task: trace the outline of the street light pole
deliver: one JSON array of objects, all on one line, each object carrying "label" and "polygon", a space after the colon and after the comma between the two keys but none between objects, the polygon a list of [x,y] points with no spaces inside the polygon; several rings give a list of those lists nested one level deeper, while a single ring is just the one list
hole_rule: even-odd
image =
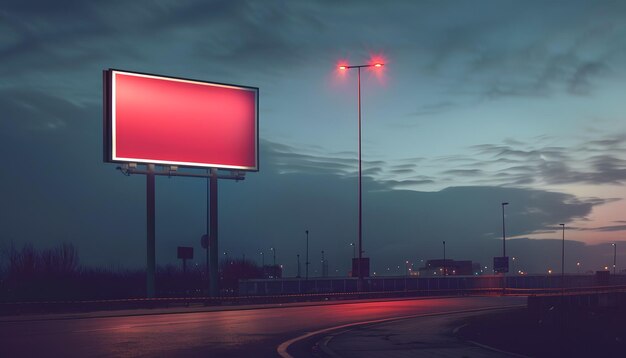
[{"label": "street light pole", "polygon": [[363,287],[362,256],[363,252],[362,241],[362,177],[361,130],[361,68],[366,67],[381,67],[385,64],[379,63],[351,66],[340,66],[339,69],[344,70],[355,68],[357,69],[357,76],[358,78],[357,83],[358,105],[358,253],[359,251],[358,260],[358,291],[362,291]]},{"label": "street light pole", "polygon": [[617,274],[616,273],[616,243],[613,243],[614,252],[613,269],[613,275]]},{"label": "street light pole", "polygon": [[[505,220],[505,212],[504,210],[505,206],[509,204],[508,202],[503,202],[501,203],[502,211],[502,226],[503,248],[503,260],[506,260],[507,267],[508,269],[508,260],[506,257],[506,244],[505,237],[506,239]],[[506,271],[508,270],[503,270],[502,275],[503,279],[502,286],[502,294],[505,295],[506,293]]]},{"label": "street light pole", "polygon": [[297,254],[297,278],[300,278],[301,276],[301,271],[300,258],[300,254]]},{"label": "street light pole", "polygon": [[510,203],[506,202],[503,202],[502,204],[501,202],[502,210],[502,227],[503,247],[503,257],[506,257],[506,246],[505,239],[506,235],[505,226],[505,214],[504,207]]},{"label": "street light pole", "polygon": [[446,243],[447,242],[443,241],[443,258],[444,272],[444,276],[447,276],[447,272],[446,255]]},{"label": "street light pole", "polygon": [[309,271],[309,230],[305,230],[306,236],[306,249],[305,274],[306,280],[308,283]]},{"label": "street light pole", "polygon": [[271,247],[270,250],[272,251],[273,255],[273,265],[275,268],[276,264],[276,252],[274,247]]},{"label": "street light pole", "polygon": [[561,281],[562,291],[564,291],[564,255],[565,249],[564,251],[565,239],[564,235],[565,233],[565,224],[560,224],[558,225],[562,226],[562,257],[561,268],[562,266],[561,275]]}]

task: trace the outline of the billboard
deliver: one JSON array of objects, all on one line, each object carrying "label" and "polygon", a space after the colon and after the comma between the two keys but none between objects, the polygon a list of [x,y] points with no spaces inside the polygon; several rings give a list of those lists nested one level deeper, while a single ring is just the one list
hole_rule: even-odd
[{"label": "billboard", "polygon": [[259,171],[258,150],[258,88],[217,83],[109,69],[104,71],[104,162],[131,163],[147,163],[188,167],[215,168],[252,171]]},{"label": "billboard", "polygon": [[[370,263],[369,258],[367,258],[363,257],[362,259],[361,257],[361,264],[363,272],[362,278],[363,277],[369,277],[370,275]],[[359,277],[359,259],[357,258],[353,258],[352,261],[352,277]]]},{"label": "billboard", "polygon": [[193,247],[184,247],[178,246],[177,249],[177,258],[180,259],[186,260],[187,259],[193,259]]},{"label": "billboard", "polygon": [[499,273],[505,273],[509,272],[509,257],[494,257],[494,272]]}]

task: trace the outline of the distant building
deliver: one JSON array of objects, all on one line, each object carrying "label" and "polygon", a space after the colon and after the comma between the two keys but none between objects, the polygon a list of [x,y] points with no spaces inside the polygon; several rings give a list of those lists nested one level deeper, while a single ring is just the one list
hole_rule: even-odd
[{"label": "distant building", "polygon": [[460,261],[449,259],[444,260],[442,259],[432,259],[426,261],[425,266],[419,268],[419,276],[439,276],[478,275],[482,273],[480,264],[472,262],[471,260],[460,260]]},{"label": "distant building", "polygon": [[282,266],[280,265],[267,265],[263,267],[264,274],[264,278],[274,279],[278,278],[282,278]]}]

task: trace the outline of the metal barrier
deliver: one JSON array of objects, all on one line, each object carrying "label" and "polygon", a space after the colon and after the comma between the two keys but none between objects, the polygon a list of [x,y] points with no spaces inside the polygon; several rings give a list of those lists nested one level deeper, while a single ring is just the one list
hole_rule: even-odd
[{"label": "metal barrier", "polygon": [[[449,288],[390,291],[316,293],[252,296],[218,297],[145,298],[110,300],[71,301],[24,302],[8,303],[0,303],[0,315],[5,315],[62,312],[83,312],[101,310],[144,309],[163,308],[196,305],[213,306],[275,304],[301,302],[329,302],[347,300],[408,298],[415,297],[444,296],[495,295],[502,295],[502,287],[491,287],[489,288]],[[536,288],[532,289],[516,288],[507,289],[507,295],[524,295],[522,296],[592,293],[600,293],[626,291],[626,285],[610,286],[571,287],[564,290],[560,288]]]},{"label": "metal barrier", "polygon": [[[502,276],[492,275],[475,276],[420,277],[405,276],[389,277],[374,277],[365,279],[365,284],[368,291],[385,292],[391,292],[417,290],[468,289],[489,288],[502,289]],[[312,278],[308,280],[295,278],[241,280],[239,286],[239,294],[245,296],[278,295],[308,293],[328,293],[353,292],[357,290],[357,278],[347,278],[331,277],[329,278]],[[506,289],[530,289],[561,288],[561,275],[512,275],[506,277]],[[563,284],[565,288],[591,287],[603,284],[592,275],[566,275]],[[617,275],[610,278],[609,285],[626,285],[626,275]]]}]

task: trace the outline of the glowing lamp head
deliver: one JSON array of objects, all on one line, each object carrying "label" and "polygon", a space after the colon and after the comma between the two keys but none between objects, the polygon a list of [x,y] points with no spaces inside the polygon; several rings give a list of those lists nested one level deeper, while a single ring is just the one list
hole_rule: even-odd
[{"label": "glowing lamp head", "polygon": [[340,68],[338,69],[342,70],[346,70],[347,68],[347,66],[342,66],[344,65],[338,67]]},{"label": "glowing lamp head", "polygon": [[381,67],[385,64],[380,63],[376,63],[375,62],[374,67]]}]

